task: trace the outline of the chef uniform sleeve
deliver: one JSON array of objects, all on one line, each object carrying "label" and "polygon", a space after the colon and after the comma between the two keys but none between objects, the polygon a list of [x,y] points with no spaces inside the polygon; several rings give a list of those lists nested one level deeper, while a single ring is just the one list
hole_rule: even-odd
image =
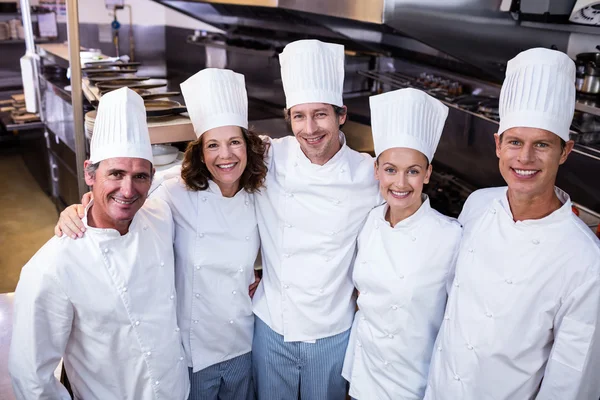
[{"label": "chef uniform sleeve", "polygon": [[449,296],[452,288],[455,277],[456,267],[457,262],[459,254],[461,241],[462,237],[462,229],[460,229],[457,235],[457,239],[455,241],[452,251],[451,260],[449,264],[446,282],[446,291],[448,296]]},{"label": "chef uniform sleeve", "polygon": [[32,400],[43,399],[62,400],[71,398],[66,389],[54,376],[54,372],[64,353],[71,330],[73,318],[73,310],[69,299],[61,289],[57,278],[49,273],[40,272],[35,263],[24,267],[16,291],[13,318],[13,331],[9,357],[9,371],[12,381],[13,390],[17,400]]},{"label": "chef uniform sleeve", "polygon": [[537,399],[587,400],[600,398],[600,380],[598,374],[600,370],[600,278],[596,275],[572,292],[564,301],[555,319],[554,334],[554,341],[543,379]]}]

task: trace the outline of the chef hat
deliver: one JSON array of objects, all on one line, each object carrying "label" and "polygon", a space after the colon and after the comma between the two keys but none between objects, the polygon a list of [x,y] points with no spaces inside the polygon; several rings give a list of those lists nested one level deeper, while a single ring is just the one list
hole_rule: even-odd
[{"label": "chef hat", "polygon": [[344,46],[336,44],[327,43],[316,40],[300,40],[287,45],[279,56],[282,80],[286,99],[286,107],[289,109],[295,105],[309,103],[325,103],[340,107],[344,105],[342,98],[344,78]]},{"label": "chef hat", "polygon": [[180,85],[184,97],[188,112],[193,124],[195,133],[198,138],[205,132],[211,129],[224,126],[237,126],[248,129],[248,101],[244,76],[227,69],[206,68],[195,74]]},{"label": "chef hat", "polygon": [[119,157],[140,158],[153,162],[152,151],[147,124],[144,102],[140,95],[128,88],[124,87],[106,94],[101,97],[94,125],[90,148],[90,162],[97,163],[106,159]]},{"label": "chef hat", "polygon": [[411,148],[421,152],[426,156],[429,162],[432,160],[441,136],[448,113],[448,108],[438,100],[419,90],[408,88],[393,91],[370,97],[371,122],[375,153],[378,157],[382,152],[390,148],[399,147]]},{"label": "chef hat", "polygon": [[514,58],[508,62],[506,76],[501,91],[499,108],[500,122],[498,135],[513,127],[527,127],[543,129],[554,133],[565,141],[569,141],[569,129],[573,118],[575,102],[575,64],[567,55],[559,51],[540,48],[535,48],[520,53]]}]

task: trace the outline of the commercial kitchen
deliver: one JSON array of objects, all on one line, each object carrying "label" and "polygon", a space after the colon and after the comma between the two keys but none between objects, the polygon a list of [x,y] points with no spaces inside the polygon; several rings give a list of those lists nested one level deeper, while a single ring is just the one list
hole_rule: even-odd
[{"label": "commercial kitchen", "polygon": [[507,61],[523,50],[538,47],[560,50],[575,60],[577,98],[570,136],[576,143],[566,163],[560,168],[556,185],[570,194],[576,214],[600,237],[600,12],[600,0],[426,0],[57,0],[0,0],[0,172],[5,192],[0,198],[3,222],[0,226],[0,290],[6,292],[0,296],[0,399],[13,398],[5,362],[10,338],[12,295],[22,266],[52,234],[59,213],[89,190],[84,179],[83,163],[87,158],[100,96],[123,85],[134,89],[144,97],[158,180],[179,167],[186,144],[196,138],[178,85],[203,68],[227,68],[245,75],[251,128],[274,138],[293,134],[283,116],[285,102],[278,57],[285,45],[299,39],[315,39],[345,45],[344,101],[350,117],[342,129],[350,148],[374,155],[370,124],[369,96],[402,88],[419,88],[446,104],[450,111],[435,158],[432,180],[425,188],[434,209],[457,218],[468,195],[477,189],[505,184],[498,170],[493,134],[498,130],[498,101]]}]

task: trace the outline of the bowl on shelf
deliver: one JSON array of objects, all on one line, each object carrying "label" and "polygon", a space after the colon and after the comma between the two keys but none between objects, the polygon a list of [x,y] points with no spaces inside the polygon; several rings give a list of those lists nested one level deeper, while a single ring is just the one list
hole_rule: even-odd
[{"label": "bowl on shelf", "polygon": [[158,166],[172,163],[177,157],[179,152],[177,148],[173,146],[160,144],[152,145],[153,160],[153,164]]}]

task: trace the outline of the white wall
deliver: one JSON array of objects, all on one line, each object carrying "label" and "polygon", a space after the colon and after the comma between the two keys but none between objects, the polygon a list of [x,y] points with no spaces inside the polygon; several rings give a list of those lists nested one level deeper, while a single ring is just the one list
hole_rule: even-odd
[{"label": "white wall", "polygon": [[191,29],[192,30],[204,30],[209,31],[220,32],[220,30],[212,26],[197,20],[174,10],[165,7],[165,24],[169,26]]},{"label": "white wall", "polygon": [[[131,5],[133,21],[133,25],[165,25],[165,14],[163,6],[150,0],[125,0],[125,4]],[[79,18],[81,23],[110,24],[113,19],[112,12],[105,8],[105,4],[103,0],[79,0],[78,4],[79,10]],[[129,12],[127,8],[117,12],[118,20],[124,25],[129,23]]]},{"label": "white wall", "polygon": [[[151,0],[125,0],[125,4],[131,5],[134,25],[144,25],[148,26],[161,25],[166,25],[185,28],[214,31],[218,31],[217,29],[171,9],[165,7]],[[80,0],[78,1],[80,23],[109,24],[113,21],[112,11],[106,9],[104,0]],[[117,12],[118,20],[124,25],[129,23],[129,12],[127,8]]]}]

